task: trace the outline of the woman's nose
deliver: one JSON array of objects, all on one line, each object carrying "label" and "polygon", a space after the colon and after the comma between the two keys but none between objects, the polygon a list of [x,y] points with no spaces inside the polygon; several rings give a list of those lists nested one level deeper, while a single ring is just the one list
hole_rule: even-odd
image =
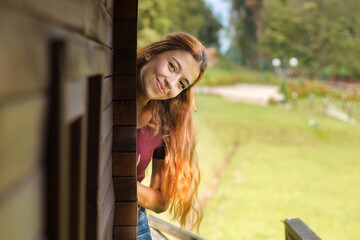
[{"label": "woman's nose", "polygon": [[179,78],[180,77],[176,75],[172,75],[170,76],[166,78],[165,77],[166,84],[169,89],[172,89],[176,84]]}]

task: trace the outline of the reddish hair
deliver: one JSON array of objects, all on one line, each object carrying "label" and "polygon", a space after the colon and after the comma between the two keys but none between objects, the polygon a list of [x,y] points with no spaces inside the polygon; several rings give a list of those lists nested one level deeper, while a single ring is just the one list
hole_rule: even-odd
[{"label": "reddish hair", "polygon": [[185,33],[174,33],[166,36],[162,40],[153,43],[139,50],[137,54],[137,71],[140,72],[141,68],[147,63],[145,56],[149,55],[153,56],[167,51],[176,50],[181,50],[189,52],[200,65],[200,72],[194,83],[174,98],[166,100],[151,100],[146,107],[151,110],[152,114],[151,126],[156,130],[155,132],[161,131],[165,149],[165,153],[164,166],[162,170],[161,192],[165,193],[170,203],[170,211],[174,218],[178,220],[182,227],[187,223],[198,227],[201,221],[202,215],[201,211],[195,207],[200,179],[200,172],[197,161],[195,150],[196,141],[195,130],[192,117],[192,110],[194,107],[194,96],[192,87],[202,78],[206,70],[207,64],[207,57],[205,48],[197,39],[190,35]]}]

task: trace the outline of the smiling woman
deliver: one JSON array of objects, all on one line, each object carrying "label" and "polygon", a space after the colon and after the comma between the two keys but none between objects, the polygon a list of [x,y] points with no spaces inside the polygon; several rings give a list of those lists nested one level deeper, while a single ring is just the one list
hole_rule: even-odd
[{"label": "smiling woman", "polygon": [[[200,172],[197,164],[195,152],[195,132],[192,119],[192,111],[195,107],[192,87],[203,77],[207,64],[207,58],[204,46],[196,39],[187,33],[175,33],[166,36],[163,40],[153,43],[138,51],[137,58],[137,146],[138,157],[137,178],[137,192],[139,208],[138,217],[138,239],[151,239],[149,228],[147,224],[145,209],[149,209],[158,212],[164,212],[170,205],[170,211],[174,217],[179,220],[182,227],[186,224],[199,225],[201,218],[201,212],[194,207],[200,178]],[[152,159],[153,166],[150,187],[141,184],[145,174],[145,170]]]},{"label": "smiling woman", "polygon": [[151,100],[164,100],[175,97],[182,91],[194,83],[199,75],[200,69],[200,63],[197,62],[190,53],[182,50],[172,50],[153,56],[149,54],[145,56],[147,63],[140,71],[138,79],[138,100],[145,102]]}]

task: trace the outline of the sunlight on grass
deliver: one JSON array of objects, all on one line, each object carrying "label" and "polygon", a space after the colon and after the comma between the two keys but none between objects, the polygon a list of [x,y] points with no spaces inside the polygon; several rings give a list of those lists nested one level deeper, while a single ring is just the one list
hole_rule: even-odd
[{"label": "sunlight on grass", "polygon": [[[207,239],[284,239],[284,226],[281,219],[299,217],[323,239],[356,239],[360,232],[357,222],[360,216],[360,177],[358,173],[360,168],[360,150],[358,146],[360,139],[360,128],[322,115],[320,110],[310,112],[305,101],[299,103],[297,110],[286,110],[274,107],[263,107],[225,101],[219,98],[200,95],[197,99],[199,112],[194,114],[199,136],[198,152],[203,175],[201,193],[205,190],[221,163],[226,157],[235,141],[240,141],[240,146],[220,182],[216,192],[206,209],[200,235]],[[308,119],[315,119],[319,126],[314,128],[308,126]]]},{"label": "sunlight on grass", "polygon": [[[232,149],[235,142],[239,141],[240,145],[221,179],[213,197],[208,203],[200,230],[200,236],[210,240],[233,239],[249,240],[272,239],[284,239],[284,225],[281,221],[287,218],[300,218],[323,239],[331,240],[348,239],[357,239],[360,233],[359,223],[360,213],[360,147],[360,124],[354,126],[323,115],[321,111],[322,99],[316,99],[311,109],[307,99],[298,100],[296,110],[287,110],[273,106],[266,107],[226,101],[218,97],[197,95],[198,112],[194,114],[198,137],[197,149],[202,176],[200,188],[200,200],[210,184],[214,176]],[[175,224],[167,212],[156,216]],[[307,124],[311,118],[318,124],[313,128]],[[354,114],[360,115],[360,110]],[[148,176],[152,170],[148,170]]]}]

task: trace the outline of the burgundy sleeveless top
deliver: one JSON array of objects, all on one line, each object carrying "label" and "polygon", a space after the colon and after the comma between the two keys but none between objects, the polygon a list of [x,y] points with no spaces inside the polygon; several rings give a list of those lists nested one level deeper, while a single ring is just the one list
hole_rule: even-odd
[{"label": "burgundy sleeveless top", "polygon": [[153,131],[150,127],[146,126],[140,129],[137,129],[137,153],[141,155],[139,163],[137,167],[137,180],[141,182],[145,176],[145,170],[149,164],[153,155],[156,159],[164,159],[165,155],[162,138],[160,131],[155,137]]}]

